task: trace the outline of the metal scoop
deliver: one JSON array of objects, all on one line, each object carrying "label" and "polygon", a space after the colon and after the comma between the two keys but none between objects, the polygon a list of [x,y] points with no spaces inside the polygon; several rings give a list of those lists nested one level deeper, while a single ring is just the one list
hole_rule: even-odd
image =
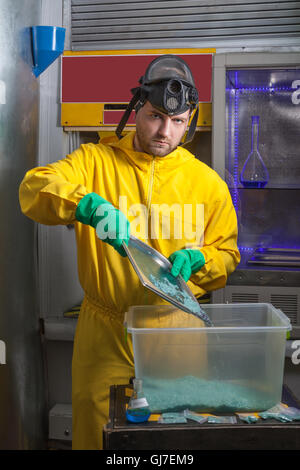
[{"label": "metal scoop", "polygon": [[194,315],[202,319],[207,325],[212,326],[212,322],[200,306],[197,300],[181,275],[174,277],[171,273],[172,264],[168,259],[156,250],[135,237],[131,236],[129,240],[128,247],[123,241],[123,246],[133,267],[139,278],[143,286],[149,289],[178,308],[186,312]]}]

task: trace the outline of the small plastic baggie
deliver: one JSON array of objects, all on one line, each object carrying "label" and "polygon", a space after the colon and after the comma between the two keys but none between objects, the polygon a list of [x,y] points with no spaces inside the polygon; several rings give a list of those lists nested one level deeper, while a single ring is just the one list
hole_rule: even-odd
[{"label": "small plastic baggie", "polygon": [[268,419],[272,418],[277,420],[281,422],[290,422],[298,420],[300,420],[300,409],[293,407],[289,407],[289,406],[282,403],[279,403],[273,407],[263,412],[260,412],[259,415],[262,419]]}]

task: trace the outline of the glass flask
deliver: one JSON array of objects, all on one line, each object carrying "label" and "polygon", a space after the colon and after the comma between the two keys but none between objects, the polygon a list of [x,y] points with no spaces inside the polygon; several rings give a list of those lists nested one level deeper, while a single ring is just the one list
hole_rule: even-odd
[{"label": "glass flask", "polygon": [[148,421],[151,413],[150,410],[149,405],[143,391],[142,380],[140,379],[133,379],[133,393],[129,401],[128,406],[126,410],[126,418],[128,421],[136,423]]},{"label": "glass flask", "polygon": [[240,177],[240,181],[245,188],[263,188],[267,184],[269,177],[267,169],[260,154],[258,150],[259,144],[259,116],[251,116],[252,122],[252,130],[251,151],[247,158],[242,170]]}]

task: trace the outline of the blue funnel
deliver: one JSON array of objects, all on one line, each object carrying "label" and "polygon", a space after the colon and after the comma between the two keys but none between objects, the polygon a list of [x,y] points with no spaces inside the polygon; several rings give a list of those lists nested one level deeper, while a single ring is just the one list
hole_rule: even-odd
[{"label": "blue funnel", "polygon": [[65,28],[60,27],[46,26],[31,26],[32,34],[33,58],[34,67],[33,65],[33,73],[37,78],[55,59],[61,55],[64,49],[65,32]]}]

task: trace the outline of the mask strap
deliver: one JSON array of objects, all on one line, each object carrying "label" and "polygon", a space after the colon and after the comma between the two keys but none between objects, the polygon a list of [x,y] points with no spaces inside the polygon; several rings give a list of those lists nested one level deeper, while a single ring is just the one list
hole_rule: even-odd
[{"label": "mask strap", "polygon": [[192,140],[196,129],[198,119],[199,111],[199,104],[194,115],[187,134],[184,144],[187,143]]},{"label": "mask strap", "polygon": [[138,88],[135,94],[130,102],[127,107],[119,123],[115,132],[118,138],[121,139],[122,137],[122,132],[128,120],[130,115],[136,104],[139,100],[141,95],[141,92],[139,88]]}]

